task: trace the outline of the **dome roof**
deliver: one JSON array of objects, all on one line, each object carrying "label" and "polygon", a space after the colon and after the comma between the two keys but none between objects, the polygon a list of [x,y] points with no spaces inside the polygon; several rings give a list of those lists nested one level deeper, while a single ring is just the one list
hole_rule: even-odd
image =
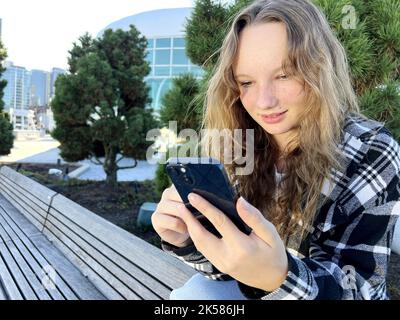
[{"label": "dome roof", "polygon": [[190,15],[193,8],[169,8],[167,9],[163,9],[148,11],[123,18],[110,24],[99,33],[100,36],[106,29],[116,29],[129,30],[129,25],[133,24],[146,38],[151,38],[169,36],[180,36],[184,35],[184,31],[186,20]]}]

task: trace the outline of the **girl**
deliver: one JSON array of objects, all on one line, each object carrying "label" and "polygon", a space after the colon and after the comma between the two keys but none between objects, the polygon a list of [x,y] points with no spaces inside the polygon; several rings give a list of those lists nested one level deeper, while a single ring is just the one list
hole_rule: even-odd
[{"label": "girl", "polygon": [[[254,129],[254,171],[250,175],[234,176],[235,163],[225,166],[241,197],[237,203],[237,210],[241,218],[253,231],[248,235],[240,232],[224,214],[198,195],[192,193],[189,202],[210,220],[223,237],[218,238],[207,231],[184,206],[174,186],[165,190],[156,211],[152,217],[153,226],[162,239],[164,249],[200,271],[182,287],[172,292],[171,299],[388,299],[385,280],[394,226],[400,211],[399,191],[400,163],[399,146],[382,124],[368,119],[360,114],[352,87],[344,49],[332,32],[323,14],[307,0],[266,0],[254,2],[237,15],[223,43],[218,64],[210,83],[207,95],[203,127],[207,129]],[[209,155],[224,163],[223,153],[211,143]]]}]

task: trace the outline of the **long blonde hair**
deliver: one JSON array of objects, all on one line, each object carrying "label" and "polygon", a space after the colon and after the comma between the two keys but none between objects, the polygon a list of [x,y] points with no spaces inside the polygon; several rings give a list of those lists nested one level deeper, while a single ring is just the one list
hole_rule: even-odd
[{"label": "long blonde hair", "polygon": [[[305,0],[265,0],[254,2],[237,14],[219,52],[219,59],[209,83],[205,101],[205,107],[202,129],[224,129],[254,129],[254,170],[252,174],[235,177],[234,173],[238,165],[234,163],[225,165],[233,183],[238,183],[240,194],[261,211],[276,227],[282,238],[287,241],[292,235],[299,235],[304,239],[307,226],[312,225],[316,214],[321,206],[320,197],[324,179],[329,178],[332,170],[342,170],[342,154],[338,146],[342,137],[342,130],[346,115],[350,112],[359,113],[356,96],[352,87],[346,55],[344,49],[331,30],[325,17],[313,4]],[[237,51],[240,32],[248,26],[268,22],[282,22],[285,26],[288,39],[288,55],[283,68],[292,72],[304,81],[307,98],[307,102],[302,115],[299,120],[299,125],[283,154],[279,153],[278,147],[271,135],[255,122],[246,111],[239,98],[239,89],[233,75],[232,67]],[[223,152],[205,134],[202,144],[203,150],[209,150],[207,154],[224,162]],[[285,179],[276,184],[274,167],[280,156],[285,160]]]}]

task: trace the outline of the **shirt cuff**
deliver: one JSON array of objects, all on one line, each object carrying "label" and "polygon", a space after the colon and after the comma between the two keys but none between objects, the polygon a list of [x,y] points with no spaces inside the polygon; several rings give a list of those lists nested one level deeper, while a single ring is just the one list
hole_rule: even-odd
[{"label": "shirt cuff", "polygon": [[271,292],[249,286],[238,282],[239,287],[242,293],[246,298],[251,299],[274,300],[293,300],[314,299],[318,292],[318,290],[311,272],[303,262],[298,258],[286,251],[288,262],[288,274],[285,280],[280,287]]},{"label": "shirt cuff", "polygon": [[180,257],[182,257],[190,255],[196,252],[197,250],[193,243],[187,246],[183,247],[178,247],[171,244],[163,240],[161,240],[161,246],[164,251],[172,253]]}]

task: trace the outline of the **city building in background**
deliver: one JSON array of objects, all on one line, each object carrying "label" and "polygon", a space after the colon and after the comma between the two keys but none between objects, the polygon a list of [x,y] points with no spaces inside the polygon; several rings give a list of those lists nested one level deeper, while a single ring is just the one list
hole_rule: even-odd
[{"label": "city building in background", "polygon": [[129,26],[132,24],[148,39],[147,56],[146,58],[149,63],[151,68],[151,72],[145,79],[150,89],[150,95],[152,100],[151,106],[156,112],[160,109],[162,96],[172,87],[172,78],[184,73],[192,73],[200,77],[203,71],[199,66],[192,64],[186,54],[185,49],[186,45],[184,32],[186,19],[191,15],[192,8],[176,8],[172,9],[163,9],[145,12],[133,15],[114,22],[109,25],[98,34],[101,36],[105,29],[115,29],[129,30]]},{"label": "city building in background", "polygon": [[41,107],[49,105],[50,95],[50,90],[51,82],[50,73],[42,70],[31,70],[31,96],[30,107]]},{"label": "city building in background", "polygon": [[12,122],[15,130],[25,130],[34,129],[34,125],[31,113],[29,109],[30,105],[31,77],[31,73],[23,67],[16,66],[11,62],[7,61],[4,65],[6,69],[2,76],[7,82],[7,86],[5,87],[3,100],[5,104],[4,106],[4,110],[9,113],[11,122]]},{"label": "city building in background", "polygon": [[[25,67],[15,66],[12,62],[8,61],[4,64],[6,70],[1,77],[7,81],[7,85],[4,90],[4,95],[3,100],[5,104],[4,109],[10,116],[10,120],[13,124],[15,131],[40,131],[40,130],[49,132],[54,129],[55,125],[50,105],[51,100],[55,95],[54,85],[57,78],[60,74],[66,73],[64,69],[53,68],[51,72],[40,70],[34,70],[28,71]],[[19,132],[18,135],[23,135]]]}]

